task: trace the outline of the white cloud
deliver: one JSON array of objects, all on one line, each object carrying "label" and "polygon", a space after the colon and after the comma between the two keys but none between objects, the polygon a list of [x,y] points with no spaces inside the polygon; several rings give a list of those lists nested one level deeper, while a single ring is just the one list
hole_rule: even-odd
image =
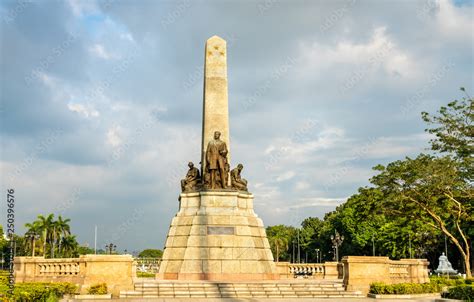
[{"label": "white cloud", "polygon": [[386,27],[382,26],[374,29],[370,40],[365,43],[359,43],[348,40],[344,40],[339,42],[334,45],[324,44],[320,42],[302,42],[300,45],[300,51],[304,59],[307,63],[305,65],[308,70],[322,69],[341,68],[334,66],[340,64],[347,64],[357,66],[354,70],[365,74],[374,72],[378,69],[381,68],[390,74],[396,74],[405,77],[412,78],[418,76],[416,60],[405,50],[398,45],[386,32]]},{"label": "white cloud", "polygon": [[97,13],[99,10],[95,1],[87,0],[69,0],[67,1],[75,17],[80,17],[86,14],[90,14]]},{"label": "white cloud", "polygon": [[122,33],[121,35],[120,33],[120,38],[124,40],[126,40],[130,42],[135,42],[134,38],[133,38],[132,34],[128,33]]},{"label": "white cloud", "polygon": [[295,204],[290,207],[295,209],[299,208],[316,207],[318,207],[324,206],[325,207],[330,206],[334,206],[335,207],[343,203],[347,200],[347,197],[339,198],[333,198],[315,197],[311,197],[309,198],[302,198]]},{"label": "white cloud", "polygon": [[295,188],[297,190],[305,190],[309,188],[310,188],[310,184],[308,182],[304,181],[298,181],[297,183],[296,181]]},{"label": "white cloud", "polygon": [[473,39],[472,34],[474,30],[474,23],[473,10],[472,6],[470,7],[459,7],[455,6],[453,2],[448,0],[439,0],[439,8],[436,15],[436,19],[438,30],[446,37],[451,38],[455,38],[461,41],[468,41]]},{"label": "white cloud", "polygon": [[51,89],[55,88],[56,86],[56,82],[54,78],[43,72],[38,72],[38,77],[44,85],[45,85]]},{"label": "white cloud", "polygon": [[416,134],[404,136],[380,137],[372,141],[358,151],[358,156],[362,158],[378,159],[383,158],[403,157],[410,154],[416,153],[421,151],[419,147],[420,141],[428,141],[432,136],[426,133],[422,133],[420,134]]},{"label": "white cloud", "polygon": [[92,117],[97,117],[101,114],[99,112],[90,105],[84,106],[83,104],[73,103],[69,103],[68,105],[68,109],[71,111],[76,112],[83,115],[83,116],[87,118]]},{"label": "white cloud", "polygon": [[122,144],[122,138],[120,134],[120,126],[114,126],[110,128],[107,133],[107,143],[113,147],[116,147]]},{"label": "white cloud", "polygon": [[280,182],[292,179],[296,174],[294,171],[288,171],[283,173],[278,176],[277,175],[276,181],[279,182]]},{"label": "white cloud", "polygon": [[264,186],[255,187],[254,194],[256,197],[255,201],[259,203],[260,204],[275,203],[281,196],[282,192],[281,192],[279,187],[275,186],[271,186],[263,185]]},{"label": "white cloud", "polygon": [[104,45],[100,44],[96,44],[92,46],[89,49],[90,52],[97,57],[107,60],[114,59],[118,59],[121,57],[117,55],[110,52],[105,49]]},{"label": "white cloud", "polygon": [[323,127],[313,140],[306,136],[307,141],[301,141],[297,139],[293,139],[289,137],[285,138],[280,137],[273,140],[269,146],[265,149],[264,154],[266,155],[267,161],[265,165],[267,170],[271,170],[278,166],[277,164],[285,161],[285,160],[290,158],[295,163],[303,163],[311,160],[311,156],[314,151],[331,149],[346,139],[344,129],[330,126],[323,126]]}]

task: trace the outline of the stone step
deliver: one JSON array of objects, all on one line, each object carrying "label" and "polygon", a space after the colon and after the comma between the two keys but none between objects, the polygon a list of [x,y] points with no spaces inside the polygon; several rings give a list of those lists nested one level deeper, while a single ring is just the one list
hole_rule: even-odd
[{"label": "stone step", "polygon": [[345,291],[342,281],[337,280],[333,281],[283,282],[277,282],[273,283],[269,282],[231,283],[183,282],[168,282],[147,280],[134,283],[134,291],[122,291],[119,297],[126,298],[231,298],[316,298],[314,297],[323,298],[363,297],[360,292],[349,292]]}]

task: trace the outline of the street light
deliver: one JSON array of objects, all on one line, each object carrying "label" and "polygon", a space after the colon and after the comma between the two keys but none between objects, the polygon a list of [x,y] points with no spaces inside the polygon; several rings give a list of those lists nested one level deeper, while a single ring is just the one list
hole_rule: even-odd
[{"label": "street light", "polygon": [[31,239],[32,243],[32,257],[36,256],[35,255],[35,243],[40,237],[40,235],[33,231],[29,231],[25,234],[25,238],[30,239]]},{"label": "street light", "polygon": [[112,243],[109,244],[105,246],[106,254],[108,251],[108,254],[113,254],[111,253],[115,252],[115,250],[117,246]]},{"label": "street light", "polygon": [[316,262],[319,263],[320,263],[320,249],[319,248],[315,249],[316,251]]},{"label": "street light", "polygon": [[375,256],[375,249],[374,238],[374,234],[372,234],[372,242],[373,252],[373,256]]},{"label": "street light", "polygon": [[294,240],[291,242],[293,243],[292,246],[292,259],[293,259],[292,263],[296,263],[295,258],[295,245],[296,241]]},{"label": "street light", "polygon": [[344,239],[344,236],[340,236],[336,229],[335,231],[335,235],[331,235],[331,238],[330,236],[333,246],[334,251],[335,249],[335,258],[336,262],[339,262],[339,250],[338,252],[339,246],[341,246]]}]

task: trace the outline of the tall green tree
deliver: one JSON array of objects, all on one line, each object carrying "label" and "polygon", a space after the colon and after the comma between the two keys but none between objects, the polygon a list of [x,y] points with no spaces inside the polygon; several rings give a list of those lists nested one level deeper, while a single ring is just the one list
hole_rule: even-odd
[{"label": "tall green tree", "polygon": [[26,247],[29,254],[33,254],[33,248],[35,251],[35,255],[37,255],[36,250],[41,248],[43,245],[43,241],[38,241],[36,237],[38,235],[42,234],[41,226],[39,221],[35,221],[31,223],[26,223],[25,226],[27,229],[27,234],[34,236],[35,237],[32,237],[28,238]]},{"label": "tall green tree", "polygon": [[286,251],[284,250],[288,250],[288,238],[287,238],[282,234],[276,234],[276,235],[270,238],[270,242],[271,246],[275,249],[276,262],[279,262],[280,252],[281,250]]},{"label": "tall green tree", "polygon": [[381,173],[372,178],[371,182],[379,187],[385,195],[383,207],[396,212],[406,217],[417,218],[424,221],[429,225],[445,234],[457,248],[462,256],[467,275],[471,277],[470,264],[470,247],[463,224],[472,224],[473,220],[472,211],[472,205],[474,197],[473,187],[460,175],[458,163],[449,157],[436,158],[430,155],[420,154],[416,159],[408,158],[391,163],[386,166],[379,165],[373,168]]},{"label": "tall green tree", "polygon": [[53,231],[55,232],[54,237],[53,249],[54,248],[56,248],[56,243],[58,244],[57,248],[60,253],[62,249],[61,250],[62,239],[66,237],[71,235],[70,230],[70,224],[69,226],[70,219],[66,218],[67,219],[63,219],[61,215],[59,215],[57,221],[55,221],[53,227]]},{"label": "tall green tree", "polygon": [[286,261],[290,261],[291,255],[288,250],[290,245],[294,240],[296,231],[294,227],[283,225],[278,225],[274,226],[270,226],[266,228],[267,237],[269,241],[272,252],[275,259]]},{"label": "tall green tree", "polygon": [[[465,177],[472,181],[474,172],[473,156],[474,152],[474,99],[470,97],[466,94],[467,98],[463,98],[461,101],[457,100],[451,102],[441,107],[436,115],[431,115],[426,112],[422,112],[422,118],[430,127],[425,130],[429,133],[436,136],[430,141],[432,150],[442,153],[450,155],[460,163],[460,167],[464,173]],[[461,87],[461,90],[465,92],[465,89]]]},{"label": "tall green tree", "polygon": [[[60,214],[57,220],[54,219],[54,214],[50,214],[48,215],[39,215],[36,221],[24,225],[28,229],[26,233],[31,233],[40,235],[39,241],[37,243],[36,247],[39,247],[44,257],[69,257],[78,253],[71,251],[71,246],[77,250],[78,246],[75,236],[71,236],[70,219],[64,219]],[[29,239],[28,242],[29,246],[28,247],[31,253],[33,240]],[[62,247],[63,243],[67,245],[66,247]]]},{"label": "tall green tree", "polygon": [[54,218],[54,214],[50,214],[46,216],[40,215],[38,215],[38,225],[39,229],[41,232],[41,238],[43,242],[43,254],[46,258],[46,255],[48,251],[48,245],[51,245],[53,241],[53,234]]},{"label": "tall green tree", "polygon": [[76,239],[76,236],[72,235],[68,235],[61,238],[61,248],[60,252],[63,257],[77,257],[79,253],[78,254],[78,249],[79,245]]}]

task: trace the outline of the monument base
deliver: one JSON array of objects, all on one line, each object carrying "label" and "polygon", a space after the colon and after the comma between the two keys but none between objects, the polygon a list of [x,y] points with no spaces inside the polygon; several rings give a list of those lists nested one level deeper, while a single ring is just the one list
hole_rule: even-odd
[{"label": "monument base", "polygon": [[169,231],[157,279],[242,281],[247,280],[272,280],[279,279],[262,220],[255,213],[253,209],[253,195],[248,193],[232,191],[201,191],[203,192],[184,193],[180,194],[180,206],[179,211],[172,221]]}]

